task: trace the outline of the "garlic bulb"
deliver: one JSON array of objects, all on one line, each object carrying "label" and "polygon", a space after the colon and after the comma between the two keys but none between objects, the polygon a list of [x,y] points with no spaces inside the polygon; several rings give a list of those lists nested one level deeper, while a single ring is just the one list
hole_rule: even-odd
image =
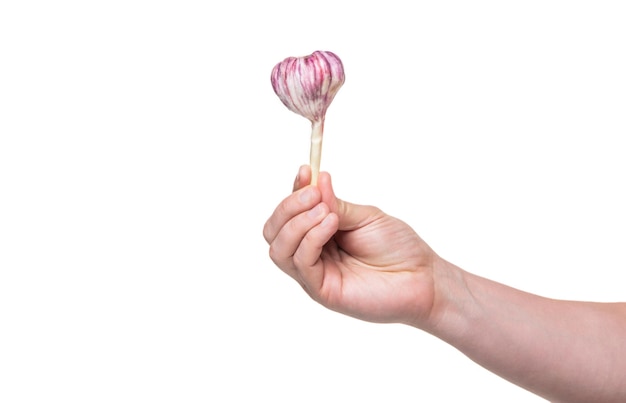
[{"label": "garlic bulb", "polygon": [[310,55],[302,57],[290,57],[277,64],[272,70],[271,79],[272,87],[284,105],[290,110],[310,120],[312,124],[310,163],[312,172],[311,184],[316,185],[320,166],[323,131],[326,112],[336,94],[345,81],[345,76],[342,62],[334,53],[326,51],[316,51]]}]

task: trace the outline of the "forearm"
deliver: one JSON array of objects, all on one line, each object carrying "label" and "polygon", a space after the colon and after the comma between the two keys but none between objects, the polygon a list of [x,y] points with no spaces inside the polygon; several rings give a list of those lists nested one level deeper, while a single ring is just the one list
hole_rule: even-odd
[{"label": "forearm", "polygon": [[435,301],[429,323],[423,328],[455,347],[482,366],[516,384],[555,402],[626,402],[626,309],[624,304],[607,304],[554,300],[527,293],[468,273],[446,262],[442,262],[435,275]]}]

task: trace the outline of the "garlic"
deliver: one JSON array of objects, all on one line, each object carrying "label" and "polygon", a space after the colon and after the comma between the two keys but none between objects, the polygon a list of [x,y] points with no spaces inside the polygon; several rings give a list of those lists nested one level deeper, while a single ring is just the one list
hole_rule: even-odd
[{"label": "garlic", "polygon": [[312,124],[310,161],[312,175],[311,184],[316,185],[320,167],[323,131],[326,112],[334,97],[345,81],[345,77],[342,62],[334,53],[326,51],[316,51],[310,55],[302,57],[290,57],[277,64],[272,70],[271,79],[272,87],[284,105],[290,110],[310,120]]}]

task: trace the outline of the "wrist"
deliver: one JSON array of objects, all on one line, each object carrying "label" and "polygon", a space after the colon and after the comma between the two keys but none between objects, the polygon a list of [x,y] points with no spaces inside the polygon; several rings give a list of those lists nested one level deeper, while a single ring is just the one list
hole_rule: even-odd
[{"label": "wrist", "polygon": [[468,328],[472,310],[475,305],[474,297],[468,286],[468,273],[450,262],[438,257],[433,263],[433,303],[429,314],[422,323],[418,323],[417,327],[449,342],[453,338],[462,337]]}]

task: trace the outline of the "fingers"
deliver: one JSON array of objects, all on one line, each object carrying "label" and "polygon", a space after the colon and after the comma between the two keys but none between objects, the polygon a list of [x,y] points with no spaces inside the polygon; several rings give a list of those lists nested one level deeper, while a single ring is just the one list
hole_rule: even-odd
[{"label": "fingers", "polygon": [[329,209],[325,204],[320,203],[311,209],[295,216],[282,227],[275,238],[270,245],[270,256],[276,265],[288,274],[300,281],[302,277],[298,275],[299,270],[304,269],[314,264],[319,258],[323,247],[332,234],[328,235],[326,230],[326,226],[319,228],[329,214]]},{"label": "fingers", "polygon": [[283,227],[291,220],[298,215],[313,208],[315,206],[321,202],[321,195],[318,189],[312,186],[308,186],[296,191],[282,201],[276,208],[266,223],[263,230],[263,234],[266,241],[271,244],[275,239]]},{"label": "fingers", "polygon": [[322,202],[322,195],[318,187],[309,185],[311,178],[310,168],[302,165],[294,182],[293,188],[294,192],[283,200],[277,207],[264,226],[263,233],[264,238],[270,245],[270,256],[276,265],[300,283],[306,289],[315,289],[321,282],[323,278],[323,270],[318,266],[321,264],[320,257],[325,244],[331,239],[337,229],[337,217],[326,203]]},{"label": "fingers", "polygon": [[302,165],[299,169],[299,171],[294,181],[293,190],[294,192],[305,186],[310,184],[311,178],[311,170],[309,165]]},{"label": "fingers", "polygon": [[329,213],[323,217],[320,223],[312,227],[305,235],[302,241],[299,245],[293,257],[294,272],[291,277],[296,278],[303,287],[313,297],[319,294],[323,284],[325,275],[324,262],[320,257],[325,246],[337,231],[338,217],[333,213]]}]

